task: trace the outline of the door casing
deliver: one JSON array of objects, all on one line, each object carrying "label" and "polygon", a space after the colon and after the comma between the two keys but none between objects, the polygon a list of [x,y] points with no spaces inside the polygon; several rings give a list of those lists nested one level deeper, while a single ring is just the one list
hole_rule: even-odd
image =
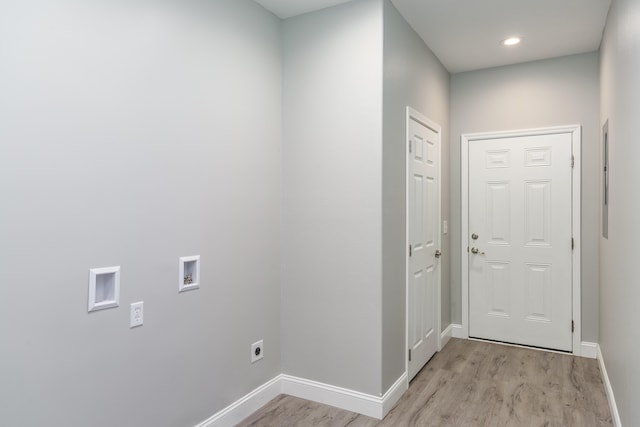
[{"label": "door casing", "polygon": [[572,316],[574,323],[574,329],[572,342],[573,354],[581,357],[581,210],[581,125],[569,125],[555,127],[495,132],[461,134],[461,242],[460,246],[461,262],[461,299],[462,323],[460,333],[461,338],[469,338],[469,270],[467,250],[469,246],[469,144],[480,140],[570,133],[572,140],[573,167],[572,172],[572,234],[574,241],[574,248],[572,252]]},{"label": "door casing", "polygon": [[[410,268],[409,245],[410,238],[409,233],[409,216],[410,178],[409,174],[410,168],[410,158],[409,147],[411,135],[410,128],[410,121],[413,119],[419,122],[438,133],[440,140],[440,146],[438,152],[438,180],[437,197],[440,203],[440,207],[438,210],[438,226],[437,233],[438,237],[437,246],[441,251],[442,245],[442,172],[442,133],[441,126],[426,117],[411,107],[406,106],[405,157],[406,162],[405,169],[406,210],[405,245],[405,258],[406,262],[405,267],[405,296],[406,300],[405,307],[405,374],[409,372],[408,350],[410,345],[409,332],[409,292]],[[441,314],[441,285],[442,273],[441,268],[438,268],[437,277],[437,283],[435,287],[435,309],[436,347],[437,351],[441,351],[442,347]],[[407,387],[409,381],[407,374]]]}]

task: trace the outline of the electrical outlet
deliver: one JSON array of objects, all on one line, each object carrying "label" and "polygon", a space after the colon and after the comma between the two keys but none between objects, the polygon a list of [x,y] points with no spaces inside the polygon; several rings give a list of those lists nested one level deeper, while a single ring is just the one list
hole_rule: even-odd
[{"label": "electrical outlet", "polygon": [[259,340],[261,341],[256,342],[251,345],[251,363],[254,363],[258,361],[264,357],[264,347],[263,340]]},{"label": "electrical outlet", "polygon": [[144,301],[139,301],[141,302],[132,303],[130,307],[130,328],[132,328],[143,325],[144,315]]}]

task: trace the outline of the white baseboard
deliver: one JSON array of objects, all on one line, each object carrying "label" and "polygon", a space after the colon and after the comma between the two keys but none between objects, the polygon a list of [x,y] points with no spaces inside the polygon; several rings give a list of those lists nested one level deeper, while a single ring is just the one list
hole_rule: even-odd
[{"label": "white baseboard", "polygon": [[578,354],[582,357],[594,359],[598,358],[597,357],[597,347],[598,347],[597,343],[587,342],[581,342],[580,350],[580,354]]},{"label": "white baseboard", "polygon": [[378,419],[383,419],[396,405],[406,391],[408,390],[409,384],[407,373],[405,372],[390,388],[382,397],[382,416]]},{"label": "white baseboard", "polygon": [[241,421],[259,409],[271,400],[281,394],[281,374],[274,378],[225,408],[199,424],[195,427],[222,427],[233,426]]},{"label": "white baseboard", "polygon": [[462,325],[456,324],[451,324],[452,336],[454,338],[458,338],[467,339],[468,337],[463,335],[462,330]]},{"label": "white baseboard", "polygon": [[195,427],[226,427],[235,425],[259,409],[271,400],[281,394],[285,394],[340,408],[382,420],[386,415],[396,404],[408,388],[407,374],[405,372],[390,388],[382,397],[375,396],[347,389],[318,382],[282,374],[266,383],[199,424]]},{"label": "white baseboard", "polygon": [[343,388],[314,381],[290,376],[286,375],[282,375],[282,393],[301,398],[355,412],[375,418],[382,419],[400,398],[407,388],[407,378],[405,372],[382,397],[375,396]]},{"label": "white baseboard", "polygon": [[442,350],[452,337],[452,325],[450,324],[445,330],[441,332],[440,348],[439,351]]},{"label": "white baseboard", "polygon": [[600,346],[596,344],[597,358],[602,378],[609,404],[610,408],[613,425],[615,427],[621,427],[621,422],[610,381],[607,373],[604,360],[601,351]]}]

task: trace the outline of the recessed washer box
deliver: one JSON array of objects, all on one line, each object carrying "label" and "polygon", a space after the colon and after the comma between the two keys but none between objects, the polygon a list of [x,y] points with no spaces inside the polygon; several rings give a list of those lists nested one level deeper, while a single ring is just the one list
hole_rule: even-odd
[{"label": "recessed washer box", "polygon": [[179,262],[179,292],[197,289],[200,287],[200,255],[194,255],[196,256],[180,257]]},{"label": "recessed washer box", "polygon": [[120,280],[120,266],[100,268],[89,269],[89,288],[88,311],[90,312],[119,306]]}]

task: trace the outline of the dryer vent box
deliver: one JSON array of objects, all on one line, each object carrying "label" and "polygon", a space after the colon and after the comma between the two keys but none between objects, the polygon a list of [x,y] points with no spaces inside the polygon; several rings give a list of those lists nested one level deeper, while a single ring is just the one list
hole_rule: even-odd
[{"label": "dryer vent box", "polygon": [[111,308],[119,306],[120,276],[120,266],[112,267],[90,269],[89,280],[89,290],[88,311],[91,312],[103,309]]}]

